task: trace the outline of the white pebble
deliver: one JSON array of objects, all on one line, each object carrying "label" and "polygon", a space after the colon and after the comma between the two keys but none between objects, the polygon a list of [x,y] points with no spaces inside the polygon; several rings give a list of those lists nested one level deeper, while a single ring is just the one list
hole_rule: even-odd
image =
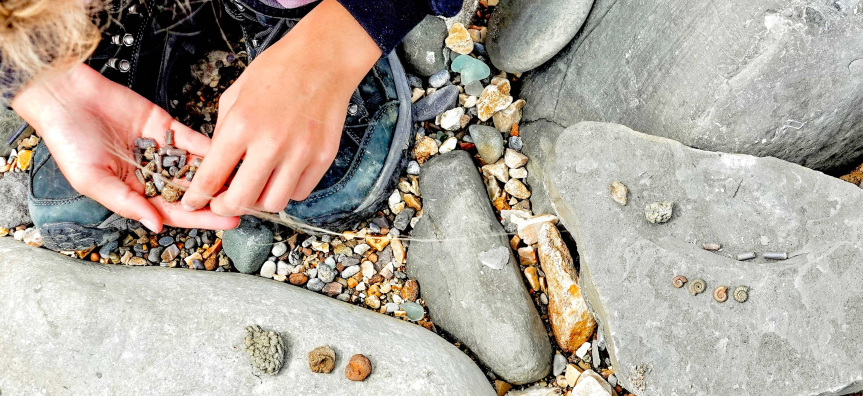
[{"label": "white pebble", "polygon": [[375,271],[373,263],[370,261],[366,261],[362,263],[361,267],[361,271],[364,278],[370,278],[375,275],[376,271]]},{"label": "white pebble", "polygon": [[578,358],[584,358],[589,350],[590,350],[591,344],[590,342],[586,342],[580,346],[575,353]]},{"label": "white pebble", "polygon": [[268,262],[265,262],[261,269],[260,274],[261,277],[269,278],[273,278],[276,272],[276,263],[271,261],[266,261]]},{"label": "white pebble", "polygon": [[283,261],[279,261],[277,264],[277,274],[280,275],[288,275],[291,271],[292,267]]},{"label": "white pebble", "polygon": [[454,150],[456,146],[458,140],[454,137],[452,137],[448,139],[440,146],[439,151],[441,154],[450,152]]},{"label": "white pebble", "polygon": [[278,257],[282,256],[286,253],[288,248],[286,244],[282,242],[279,242],[274,244],[271,252],[273,256]]}]

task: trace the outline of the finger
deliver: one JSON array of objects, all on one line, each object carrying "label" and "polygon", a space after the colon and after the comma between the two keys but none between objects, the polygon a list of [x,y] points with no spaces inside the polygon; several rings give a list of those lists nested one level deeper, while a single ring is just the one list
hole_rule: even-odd
[{"label": "finger", "polygon": [[215,230],[229,230],[237,227],[240,221],[239,217],[225,217],[217,215],[208,209],[204,209],[192,212],[186,211],[177,203],[169,203],[160,197],[154,197],[149,200],[154,207],[158,210],[164,220],[165,224],[173,227],[188,228],[195,228]]},{"label": "finger", "polygon": [[148,229],[154,232],[161,232],[162,226],[162,217],[158,210],[142,195],[132,189],[129,185],[122,181],[106,169],[94,171],[91,180],[93,181],[79,191],[98,202],[110,210],[125,218],[136,220],[140,222]]},{"label": "finger", "polygon": [[[229,88],[219,97],[218,114],[217,112],[218,119],[223,119],[223,116],[228,113],[239,96],[239,90],[235,88]],[[231,87],[239,87],[238,81]]]},{"label": "finger", "polygon": [[290,200],[300,175],[300,173],[288,166],[280,165],[273,173],[263,191],[255,206],[262,211],[274,213],[284,210]]},{"label": "finger", "polygon": [[276,156],[271,156],[247,158],[240,167],[226,193],[211,201],[210,205],[213,212],[225,216],[232,216],[243,215],[254,210],[254,207],[273,171]]},{"label": "finger", "polygon": [[338,150],[334,150],[330,153],[321,153],[305,170],[299,179],[291,197],[295,201],[301,201],[307,198],[318,184],[332,164]]},{"label": "finger", "polygon": [[206,157],[196,172],[189,189],[181,200],[183,208],[190,211],[200,209],[207,205],[215,195],[224,185],[236,165],[242,157],[243,150],[238,149],[236,145],[226,139],[221,139],[217,137],[213,142]]}]

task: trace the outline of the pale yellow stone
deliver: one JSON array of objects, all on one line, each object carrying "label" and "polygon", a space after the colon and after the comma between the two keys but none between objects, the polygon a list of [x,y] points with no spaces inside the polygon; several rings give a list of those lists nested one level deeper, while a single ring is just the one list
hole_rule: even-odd
[{"label": "pale yellow stone", "polygon": [[473,50],[473,42],[467,29],[460,23],[455,23],[449,30],[449,34],[445,41],[446,46],[455,52],[461,54],[470,54]]},{"label": "pale yellow stone", "polygon": [[513,102],[513,98],[499,89],[497,85],[488,85],[483,91],[476,105],[477,107],[477,115],[480,120],[484,122],[491,118],[496,112],[505,109]]}]

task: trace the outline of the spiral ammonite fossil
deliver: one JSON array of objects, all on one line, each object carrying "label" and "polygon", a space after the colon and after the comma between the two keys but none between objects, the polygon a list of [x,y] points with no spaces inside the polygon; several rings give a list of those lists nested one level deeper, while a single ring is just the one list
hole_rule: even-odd
[{"label": "spiral ammonite fossil", "polygon": [[687,277],[680,275],[676,275],[673,279],[672,283],[675,288],[682,288],[688,281]]},{"label": "spiral ammonite fossil", "polygon": [[727,301],[728,297],[727,293],[728,287],[726,286],[720,286],[716,288],[715,288],[713,292],[713,298],[718,302],[722,303],[726,301]]},{"label": "spiral ammonite fossil", "polygon": [[742,303],[748,300],[748,287],[744,286],[738,286],[734,289],[733,294],[733,296],[736,301]]},{"label": "spiral ammonite fossil", "polygon": [[689,292],[694,296],[701,293],[705,291],[707,286],[705,281],[701,279],[695,279],[690,282],[689,287]]}]

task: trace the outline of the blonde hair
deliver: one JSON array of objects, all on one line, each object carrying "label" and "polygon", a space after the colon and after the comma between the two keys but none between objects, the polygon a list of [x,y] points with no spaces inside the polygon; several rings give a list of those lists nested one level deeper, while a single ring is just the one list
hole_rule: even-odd
[{"label": "blonde hair", "polygon": [[11,96],[28,80],[47,70],[67,68],[86,59],[95,49],[100,39],[101,34],[93,19],[96,12],[105,8],[105,3],[101,0],[0,0],[0,72],[4,77],[0,83],[0,94],[4,97]]}]

